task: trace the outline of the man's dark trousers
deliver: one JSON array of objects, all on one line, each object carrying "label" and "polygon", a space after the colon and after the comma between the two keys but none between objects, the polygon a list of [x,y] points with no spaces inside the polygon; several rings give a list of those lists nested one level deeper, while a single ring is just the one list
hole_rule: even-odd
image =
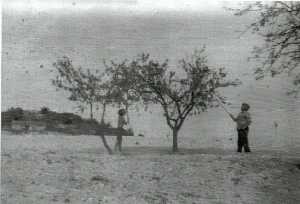
[{"label": "man's dark trousers", "polygon": [[244,129],[239,129],[238,132],[238,147],[237,152],[242,152],[242,148],[244,147],[244,151],[246,152],[250,152],[250,150],[248,142],[248,137],[249,127],[248,127]]}]

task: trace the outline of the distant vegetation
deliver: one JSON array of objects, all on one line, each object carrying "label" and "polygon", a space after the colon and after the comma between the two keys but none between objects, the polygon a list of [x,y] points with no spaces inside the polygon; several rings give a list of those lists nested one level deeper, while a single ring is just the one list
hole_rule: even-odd
[{"label": "distant vegetation", "polygon": [[[40,127],[40,131],[54,131],[61,132],[69,134],[95,134],[95,129],[100,125],[96,120],[90,119],[84,119],[77,115],[72,113],[60,113],[53,111],[46,107],[42,107],[40,111],[34,111],[24,110],[18,107],[16,108],[11,108],[6,111],[1,112],[2,122],[2,129],[18,132],[28,131],[30,128],[38,126]],[[101,126],[110,127],[109,123]]]}]

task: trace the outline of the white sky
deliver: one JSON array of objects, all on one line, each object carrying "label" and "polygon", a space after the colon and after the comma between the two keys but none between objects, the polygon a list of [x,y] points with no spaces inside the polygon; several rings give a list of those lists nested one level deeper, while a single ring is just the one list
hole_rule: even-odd
[{"label": "white sky", "polygon": [[238,1],[230,1],[204,0],[50,0],[6,0],[4,3],[4,8],[6,9],[21,10],[44,11],[56,9],[83,10],[96,9],[100,9],[108,11],[114,10],[119,11],[137,11],[141,12],[154,11],[191,11],[212,12],[222,10],[222,6],[228,6],[228,4],[233,4]]}]

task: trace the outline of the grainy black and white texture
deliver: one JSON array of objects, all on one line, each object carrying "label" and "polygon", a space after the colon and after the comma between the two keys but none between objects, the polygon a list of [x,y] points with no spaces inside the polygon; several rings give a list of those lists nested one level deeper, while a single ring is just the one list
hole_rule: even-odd
[{"label": "grainy black and white texture", "polygon": [[[147,0],[62,0],[39,0],[35,1],[9,0],[3,2],[2,17],[2,74],[1,107],[3,111],[11,107],[20,107],[26,110],[40,110],[42,106],[58,112],[72,112],[87,118],[90,112],[78,112],[77,104],[68,100],[66,92],[56,90],[51,81],[56,75],[53,65],[60,57],[67,56],[71,59],[74,66],[101,72],[105,70],[102,59],[120,61],[127,59],[132,60],[141,52],[149,53],[153,58],[162,61],[169,58],[169,65],[176,72],[179,59],[191,55],[195,49],[201,49],[205,44],[209,65],[217,67],[225,67],[228,72],[228,77],[242,81],[241,86],[219,90],[230,103],[226,108],[236,115],[240,110],[241,102],[248,102],[251,106],[250,112],[253,121],[250,127],[249,140],[252,154],[236,154],[237,133],[235,125],[222,108],[214,108],[190,118],[184,123],[178,138],[180,152],[174,155],[169,151],[172,143],[172,134],[166,124],[161,107],[155,106],[149,107],[150,112],[130,110],[130,125],[135,132],[145,136],[124,137],[123,142],[123,154],[110,155],[106,153],[99,137],[95,136],[73,136],[56,133],[42,133],[30,132],[19,134],[3,131],[1,135],[1,204],[18,203],[114,203],[118,204],[133,203],[229,203],[300,203],[300,168],[300,99],[286,94],[292,85],[289,77],[284,75],[274,78],[267,77],[260,81],[256,81],[252,71],[259,65],[257,61],[248,61],[253,47],[261,45],[263,41],[261,37],[250,32],[240,33],[257,17],[253,15],[237,16],[223,6],[236,7],[237,3],[232,2],[202,1],[182,1],[162,0],[158,2]],[[117,108],[108,106],[105,120],[117,126]],[[93,117],[100,121],[101,111],[95,110]],[[113,145],[115,137],[108,137],[108,142]]]}]

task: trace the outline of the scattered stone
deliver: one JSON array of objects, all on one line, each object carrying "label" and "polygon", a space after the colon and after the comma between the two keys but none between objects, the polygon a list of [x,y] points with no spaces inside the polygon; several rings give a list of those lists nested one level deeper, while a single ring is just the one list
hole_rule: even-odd
[{"label": "scattered stone", "polygon": [[231,181],[233,181],[234,185],[238,185],[241,179],[239,178],[231,178]]},{"label": "scattered stone", "polygon": [[52,164],[53,163],[52,160],[48,159],[46,160],[48,164]]},{"label": "scattered stone", "polygon": [[58,200],[57,196],[54,196],[52,199],[53,202],[58,202]]},{"label": "scattered stone", "polygon": [[238,198],[242,197],[239,195],[241,194],[235,194],[234,196]]},{"label": "scattered stone", "polygon": [[50,151],[52,150],[45,152],[48,154],[56,154],[56,152],[54,151]]},{"label": "scattered stone", "polygon": [[189,192],[185,192],[181,193],[181,195],[187,198],[191,198],[196,197],[193,193]]},{"label": "scattered stone", "polygon": [[70,162],[72,160],[68,158],[64,158],[65,163],[66,162]]},{"label": "scattered stone", "polygon": [[152,180],[160,181],[160,177],[154,176],[153,175]]},{"label": "scattered stone", "polygon": [[98,176],[93,176],[91,179],[91,181],[98,181],[104,184],[106,184],[110,183],[110,180],[102,176],[96,175]]}]

